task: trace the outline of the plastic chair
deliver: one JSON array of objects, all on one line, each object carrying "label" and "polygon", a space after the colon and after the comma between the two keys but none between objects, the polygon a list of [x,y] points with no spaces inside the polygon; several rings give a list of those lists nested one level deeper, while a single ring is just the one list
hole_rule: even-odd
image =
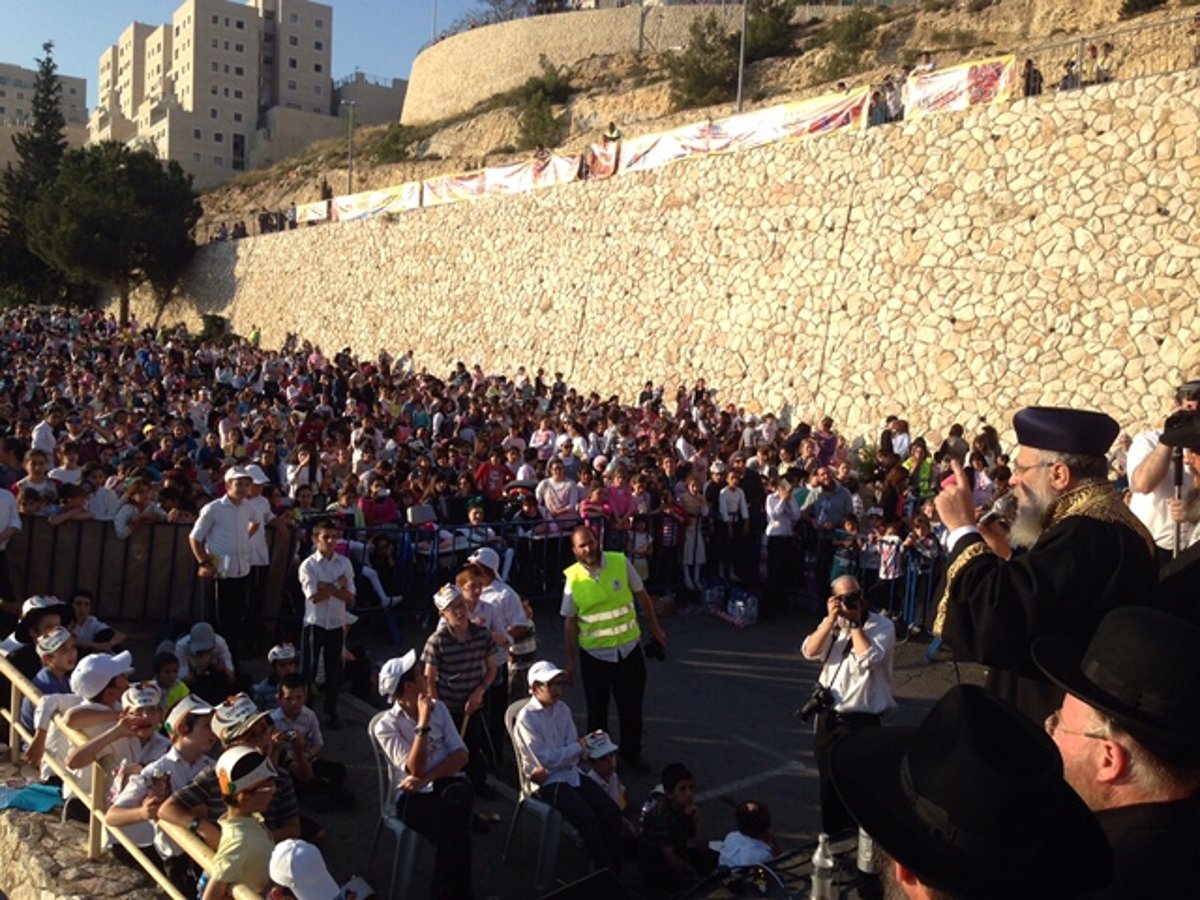
[{"label": "plastic chair", "polygon": [[[384,711],[373,716],[368,726],[369,742],[374,752],[379,793],[380,813],[375,829],[366,870],[371,871],[380,838],[385,828],[395,836],[396,844],[387,896],[397,898],[409,896],[412,879],[416,869],[417,859],[421,845],[421,835],[402,821],[396,814],[395,796],[392,787],[394,781],[392,768],[374,735],[375,724],[388,712]],[[397,893],[397,879],[398,875],[400,889]]]},{"label": "plastic chair", "polygon": [[506,710],[504,718],[505,726],[518,761],[519,796],[507,836],[502,860],[508,862],[512,842],[518,821],[523,813],[528,813],[541,822],[538,840],[538,852],[534,875],[534,890],[539,894],[547,889],[552,878],[561,836],[565,821],[561,813],[544,801],[532,796],[537,786],[527,780],[521,768],[517,754],[514,733],[517,715],[530,698],[526,697],[513,702]]}]

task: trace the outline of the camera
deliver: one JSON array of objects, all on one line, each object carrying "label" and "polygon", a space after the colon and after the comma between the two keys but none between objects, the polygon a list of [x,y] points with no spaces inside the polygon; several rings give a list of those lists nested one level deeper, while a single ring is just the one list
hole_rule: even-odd
[{"label": "camera", "polygon": [[832,708],[834,703],[833,694],[827,686],[817,683],[814,687],[808,700],[796,711],[796,715],[804,722],[808,722],[814,714],[820,713]]}]

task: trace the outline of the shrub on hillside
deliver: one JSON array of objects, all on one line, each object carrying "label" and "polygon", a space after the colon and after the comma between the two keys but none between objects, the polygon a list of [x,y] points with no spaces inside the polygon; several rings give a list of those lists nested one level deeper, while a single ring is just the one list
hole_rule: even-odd
[{"label": "shrub on hillside", "polygon": [[792,19],[798,4],[797,0],[749,0],[746,42],[746,56],[747,62],[783,55],[793,50],[793,34]]},{"label": "shrub on hillside", "polygon": [[1123,0],[1119,13],[1119,19],[1129,19],[1146,13],[1166,5],[1166,0]]},{"label": "shrub on hillside", "polygon": [[554,117],[549,98],[538,90],[522,102],[518,110],[519,134],[519,149],[529,150],[540,146],[548,148],[557,146],[561,138],[562,125],[560,121]]},{"label": "shrub on hillside", "polygon": [[834,81],[850,75],[859,70],[862,55],[872,44],[875,32],[883,21],[880,16],[861,7],[855,7],[850,13],[835,22],[814,38],[814,46],[826,45],[832,48],[832,53],[818,70],[816,81]]},{"label": "shrub on hillside", "polygon": [[736,88],[738,62],[736,50],[714,13],[692,20],[688,46],[681,52],[668,54],[665,64],[670,82],[670,98],[674,110],[711,105],[730,99]]}]

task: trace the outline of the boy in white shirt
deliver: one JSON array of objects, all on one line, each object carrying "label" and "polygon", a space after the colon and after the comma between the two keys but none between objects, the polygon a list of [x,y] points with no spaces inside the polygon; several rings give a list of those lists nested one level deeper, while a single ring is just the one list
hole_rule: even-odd
[{"label": "boy in white shirt", "polygon": [[299,578],[305,598],[305,610],[302,649],[302,671],[310,682],[315,678],[320,660],[324,656],[325,691],[324,706],[327,717],[326,725],[333,731],[340,727],[337,711],[337,703],[343,674],[344,630],[348,620],[348,608],[355,600],[355,577],[352,564],[348,558],[337,554],[334,550],[341,537],[341,528],[333,520],[322,520],[315,525],[313,531],[314,553],[300,564]]},{"label": "boy in white shirt", "polygon": [[280,678],[277,690],[277,706],[271,712],[271,718],[276,730],[274,741],[279,753],[273,753],[273,761],[292,775],[298,796],[323,809],[329,800],[348,809],[353,805],[353,796],[343,788],[347,772],[345,766],[335,761],[317,758],[325,746],[317,716],[306,704],[308,693],[307,684],[299,674],[291,673]]},{"label": "boy in white shirt", "polygon": [[735,811],[737,830],[730,832],[722,843],[718,865],[725,867],[749,866],[765,863],[780,853],[780,848],[771,831],[771,818],[769,809],[765,803],[749,801],[738,805]]}]

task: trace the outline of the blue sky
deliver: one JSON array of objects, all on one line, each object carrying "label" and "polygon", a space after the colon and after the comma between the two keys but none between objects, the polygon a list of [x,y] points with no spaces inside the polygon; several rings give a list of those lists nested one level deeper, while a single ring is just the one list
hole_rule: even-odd
[{"label": "blue sky", "polygon": [[[94,107],[99,53],[115,42],[123,29],[133,20],[156,24],[168,22],[181,0],[0,0],[0,61],[32,68],[45,40],[53,40],[60,73],[88,79],[88,107]],[[334,8],[333,78],[338,79],[359,69],[371,75],[407,78],[418,49],[430,39],[435,5],[439,31],[477,4],[474,0],[324,0]]]}]

